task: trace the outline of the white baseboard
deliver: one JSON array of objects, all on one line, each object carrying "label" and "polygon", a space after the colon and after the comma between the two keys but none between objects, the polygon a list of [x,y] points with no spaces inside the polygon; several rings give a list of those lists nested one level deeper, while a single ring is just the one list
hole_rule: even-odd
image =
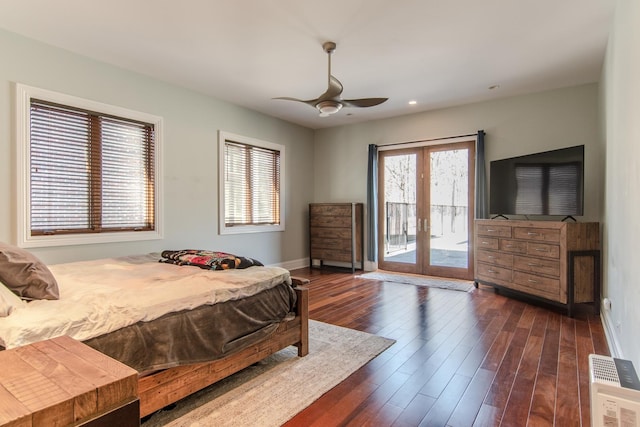
[{"label": "white baseboard", "polygon": [[600,315],[608,345],[611,356],[617,358],[624,359],[618,336],[616,332],[615,323],[611,317],[611,311],[606,308],[603,302],[600,312]]},{"label": "white baseboard", "polygon": [[275,266],[287,269],[288,270],[293,270],[301,268],[309,267],[309,258],[304,258],[302,259],[286,261],[282,263],[272,264],[272,266]]}]

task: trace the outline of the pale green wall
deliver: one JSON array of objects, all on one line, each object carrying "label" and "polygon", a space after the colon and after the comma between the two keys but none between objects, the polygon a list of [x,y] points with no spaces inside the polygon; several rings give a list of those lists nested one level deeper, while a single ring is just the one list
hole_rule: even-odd
[{"label": "pale green wall", "polygon": [[604,225],[603,241],[605,265],[604,274],[605,279],[603,295],[611,300],[611,311],[602,311],[605,327],[619,356],[633,361],[636,369],[640,370],[640,339],[637,332],[640,327],[640,264],[638,257],[640,250],[640,153],[640,2],[633,0],[618,0],[608,46],[602,81],[604,100],[604,133],[606,140],[605,206],[602,218]]},{"label": "pale green wall", "polygon": [[[53,263],[190,247],[221,250],[253,257],[271,264],[306,259],[307,207],[313,198],[313,131],[209,97],[105,64],[7,32],[0,31],[0,149],[0,241],[15,243],[15,144],[12,136],[15,131],[14,82],[21,83],[162,116],[164,120],[164,180],[165,240],[115,244],[87,245],[33,250],[44,262]],[[286,231],[232,236],[218,236],[218,218],[217,133],[219,129],[242,135],[285,145],[288,166],[286,181]]]}]

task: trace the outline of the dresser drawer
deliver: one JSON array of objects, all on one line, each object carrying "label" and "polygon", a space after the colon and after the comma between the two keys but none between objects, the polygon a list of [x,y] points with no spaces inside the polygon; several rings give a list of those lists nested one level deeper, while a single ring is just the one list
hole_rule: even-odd
[{"label": "dresser drawer", "polygon": [[556,260],[535,258],[520,256],[516,255],[513,259],[513,268],[517,270],[538,274],[542,274],[559,278],[560,276],[560,262]]},{"label": "dresser drawer", "polygon": [[514,227],[513,232],[513,238],[548,242],[553,243],[560,243],[560,230],[556,229],[525,227]]},{"label": "dresser drawer", "polygon": [[[525,288],[528,293],[546,298],[551,300],[558,301],[560,300],[560,281],[557,279],[548,278],[522,272],[514,271],[513,274],[513,282]],[[560,301],[564,303],[565,301]]]},{"label": "dresser drawer", "polygon": [[491,238],[480,236],[478,239],[477,244],[479,248],[494,249],[496,250],[499,249],[499,239],[495,238]]},{"label": "dresser drawer", "polygon": [[507,282],[511,281],[512,277],[512,269],[500,267],[493,265],[481,263],[477,263],[477,268],[476,275],[478,279],[485,280],[491,282],[496,282],[503,281]]},{"label": "dresser drawer", "polygon": [[506,252],[523,254],[527,254],[527,242],[515,240],[501,239],[500,242],[499,249]]},{"label": "dresser drawer", "polygon": [[526,254],[534,256],[546,257],[547,258],[559,259],[560,255],[560,249],[558,245],[547,244],[541,243],[536,243],[528,242],[526,245]]},{"label": "dresser drawer", "polygon": [[487,236],[505,237],[509,238],[512,237],[511,230],[511,226],[505,225],[481,224],[476,224],[476,231],[478,235]]},{"label": "dresser drawer", "polygon": [[496,252],[480,249],[476,252],[476,256],[477,261],[485,263],[508,268],[512,268],[513,264],[513,255],[499,252]]}]

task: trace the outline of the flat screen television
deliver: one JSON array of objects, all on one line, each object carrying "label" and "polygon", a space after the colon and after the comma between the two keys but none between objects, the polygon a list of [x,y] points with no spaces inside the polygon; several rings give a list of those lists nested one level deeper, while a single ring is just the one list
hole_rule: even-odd
[{"label": "flat screen television", "polygon": [[546,215],[579,216],[583,215],[584,181],[584,145],[498,160],[490,161],[490,214],[495,215]]}]

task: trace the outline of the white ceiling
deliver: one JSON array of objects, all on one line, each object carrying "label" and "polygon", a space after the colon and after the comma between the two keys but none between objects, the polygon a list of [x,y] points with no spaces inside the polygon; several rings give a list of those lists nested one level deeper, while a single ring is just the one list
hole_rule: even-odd
[{"label": "white ceiling", "polygon": [[[215,97],[314,129],[389,117],[491,99],[599,81],[615,0],[179,0],[4,0],[0,2],[0,28]],[[271,99],[280,96],[315,99],[327,89],[327,57],[321,46],[327,39],[338,43],[332,59],[332,72],[344,85],[343,98],[388,97],[388,102],[371,108],[345,108],[331,117],[319,117],[316,109],[301,103]],[[417,105],[408,105],[409,100],[417,100]]]}]

